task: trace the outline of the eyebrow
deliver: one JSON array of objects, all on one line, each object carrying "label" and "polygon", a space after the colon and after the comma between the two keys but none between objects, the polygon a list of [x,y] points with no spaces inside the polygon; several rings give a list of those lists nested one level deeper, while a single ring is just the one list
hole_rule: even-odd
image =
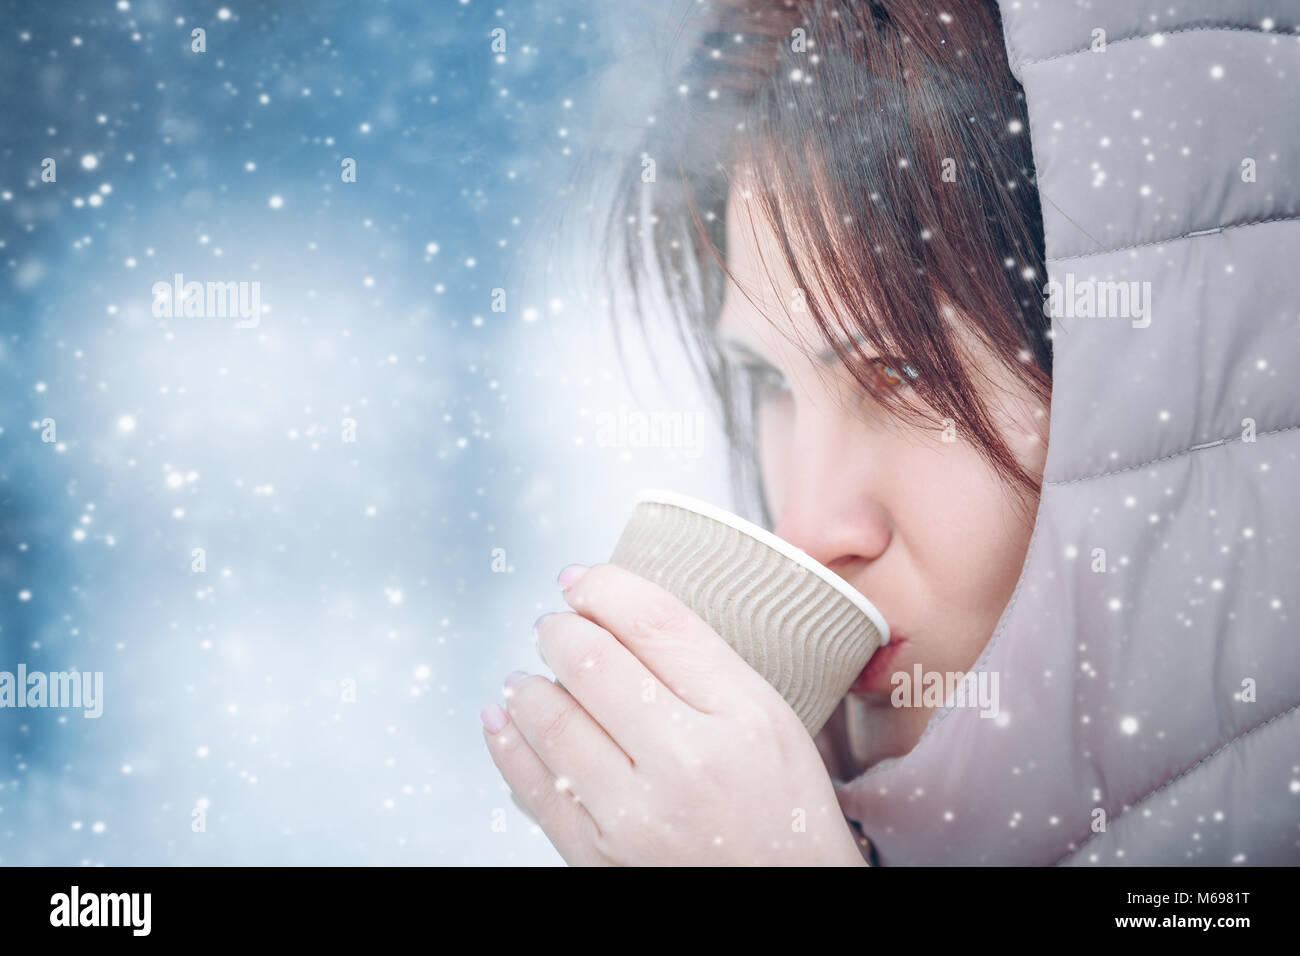
[{"label": "eyebrow", "polygon": [[[729,336],[724,336],[721,340],[723,347],[764,366],[773,367],[770,362],[742,340]],[[840,360],[833,348],[828,348],[817,354],[818,360],[825,365],[830,365]],[[909,361],[904,360],[898,363],[904,375],[910,380],[916,380],[921,375]],[[866,338],[860,333],[855,333],[851,340],[840,340],[847,349],[853,347],[850,343],[864,343]],[[884,355],[869,356],[869,360],[884,359]]]},{"label": "eyebrow", "polygon": [[752,359],[762,363],[769,364],[766,359],[758,353],[742,340],[728,336],[721,337],[721,343],[725,351],[729,351],[735,353],[744,358]]},{"label": "eyebrow", "polygon": [[[857,345],[867,344],[865,336],[860,333],[855,333],[848,339],[841,339],[841,344],[847,349],[851,351]],[[826,365],[839,360],[839,358],[832,346],[817,354],[818,359]]]},{"label": "eyebrow", "polygon": [[[771,363],[745,342],[737,338],[725,335],[721,340],[722,344],[728,349],[760,363],[770,365]],[[823,364],[832,364],[840,360],[833,347],[829,347],[818,353],[816,357]],[[853,336],[853,343],[861,344],[865,342],[865,337],[858,333]],[[842,340],[844,345],[848,348],[852,347],[849,340]]]}]

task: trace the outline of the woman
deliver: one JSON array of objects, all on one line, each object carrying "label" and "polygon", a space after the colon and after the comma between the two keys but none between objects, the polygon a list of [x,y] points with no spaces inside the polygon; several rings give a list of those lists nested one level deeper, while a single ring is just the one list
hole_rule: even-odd
[{"label": "woman", "polygon": [[[1295,577],[1258,547],[1261,526],[1275,542],[1297,523],[1280,474],[1296,459],[1277,444],[1294,433],[1294,397],[1269,370],[1296,349],[1283,304],[1297,298],[1283,254],[1294,246],[1298,186],[1277,161],[1296,147],[1275,117],[1300,71],[1290,23],[1203,21],[1147,4],[1107,0],[1052,15],[971,0],[933,12],[926,3],[725,4],[637,151],[610,218],[616,259],[629,267],[638,308],[665,291],[697,366],[715,386],[736,449],[737,500],[755,490],[761,521],[838,572],[879,606],[899,639],[877,655],[814,743],[787,706],[697,618],[647,582],[605,564],[561,573],[570,612],[539,621],[539,648],[560,682],[511,675],[507,711],[484,711],[488,745],[508,784],[570,863],[857,863],[859,846],[838,810],[859,823],[884,862],[1296,862],[1294,776],[1300,672],[1284,636]],[[1044,313],[1045,244],[1057,271],[1151,286],[1179,318],[1136,321],[1060,324],[1071,335],[1055,341]],[[888,698],[893,676],[970,672],[1006,678],[997,718]],[[1053,161],[1035,175],[1028,140],[1030,113]],[[1272,262],[1243,285],[1240,263]],[[1270,177],[1260,188],[1256,158],[1236,155],[1247,142]],[[1052,399],[1053,455],[1047,458],[1048,399]],[[1202,381],[1167,374],[1178,367],[1201,371]]]},{"label": "woman", "polygon": [[[745,455],[756,451],[763,521],[869,596],[891,623],[893,642],[874,657],[814,746],[782,700],[733,657],[703,622],[633,575],[611,566],[566,569],[560,580],[575,611],[539,620],[539,647],[563,687],[537,676],[510,675],[508,713],[484,711],[493,756],[512,788],[569,862],[858,863],[859,851],[837,807],[832,784],[914,747],[934,711],[890,703],[894,672],[968,672],[989,639],[1023,566],[1045,451],[1051,361],[1048,328],[1038,295],[1044,253],[1022,99],[1007,67],[996,10],[988,3],[959,4],[938,17],[924,3],[724,6],[681,82],[688,90],[676,123],[657,122],[632,164],[609,223],[638,290],[660,275],[718,391],[742,475]],[[649,677],[670,700],[667,720],[651,716],[632,689]],[[645,155],[679,174],[642,184]],[[709,688],[668,690],[704,672]],[[655,243],[651,263],[636,257],[640,242]],[[800,809],[807,810],[807,832],[791,829]]]}]

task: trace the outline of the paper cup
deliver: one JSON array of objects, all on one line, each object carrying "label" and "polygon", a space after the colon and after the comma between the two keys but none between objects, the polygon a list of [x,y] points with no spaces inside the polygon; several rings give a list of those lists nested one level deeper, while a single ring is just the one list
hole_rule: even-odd
[{"label": "paper cup", "polygon": [[873,653],[890,640],[889,626],[880,612],[845,580],[795,546],[747,520],[709,503],[670,491],[644,490],[636,495],[631,516],[616,545],[610,562],[647,578],[679,598],[715,630],[784,697],[812,736],[823,727]]}]

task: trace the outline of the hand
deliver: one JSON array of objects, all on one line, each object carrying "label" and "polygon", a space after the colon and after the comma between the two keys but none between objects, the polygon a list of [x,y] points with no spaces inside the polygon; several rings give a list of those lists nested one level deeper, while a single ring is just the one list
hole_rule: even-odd
[{"label": "hand", "polygon": [[[842,808],[846,791],[845,784],[866,768],[851,755],[846,726],[849,716],[850,698],[846,697],[839,703],[826,723],[813,739],[828,772]],[[870,858],[871,848],[870,842],[860,831],[857,825],[851,823],[854,837],[865,860]]]},{"label": "hand", "polygon": [[507,688],[507,716],[496,707],[484,710],[485,738],[493,759],[520,802],[570,865],[865,865],[816,745],[783,698],[698,616],[663,588],[618,566],[603,564],[586,569],[572,565],[561,577],[571,611],[547,615],[538,622],[538,649],[559,683],[532,674]]}]

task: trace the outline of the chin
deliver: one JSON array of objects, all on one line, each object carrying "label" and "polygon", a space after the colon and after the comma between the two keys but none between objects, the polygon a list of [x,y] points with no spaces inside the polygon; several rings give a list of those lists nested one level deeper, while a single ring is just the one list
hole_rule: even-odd
[{"label": "chin", "polygon": [[914,744],[908,710],[896,708],[891,705],[887,695],[854,692],[845,697],[844,744],[849,756],[848,764],[845,768],[847,779],[853,779],[881,760],[905,754]]}]

